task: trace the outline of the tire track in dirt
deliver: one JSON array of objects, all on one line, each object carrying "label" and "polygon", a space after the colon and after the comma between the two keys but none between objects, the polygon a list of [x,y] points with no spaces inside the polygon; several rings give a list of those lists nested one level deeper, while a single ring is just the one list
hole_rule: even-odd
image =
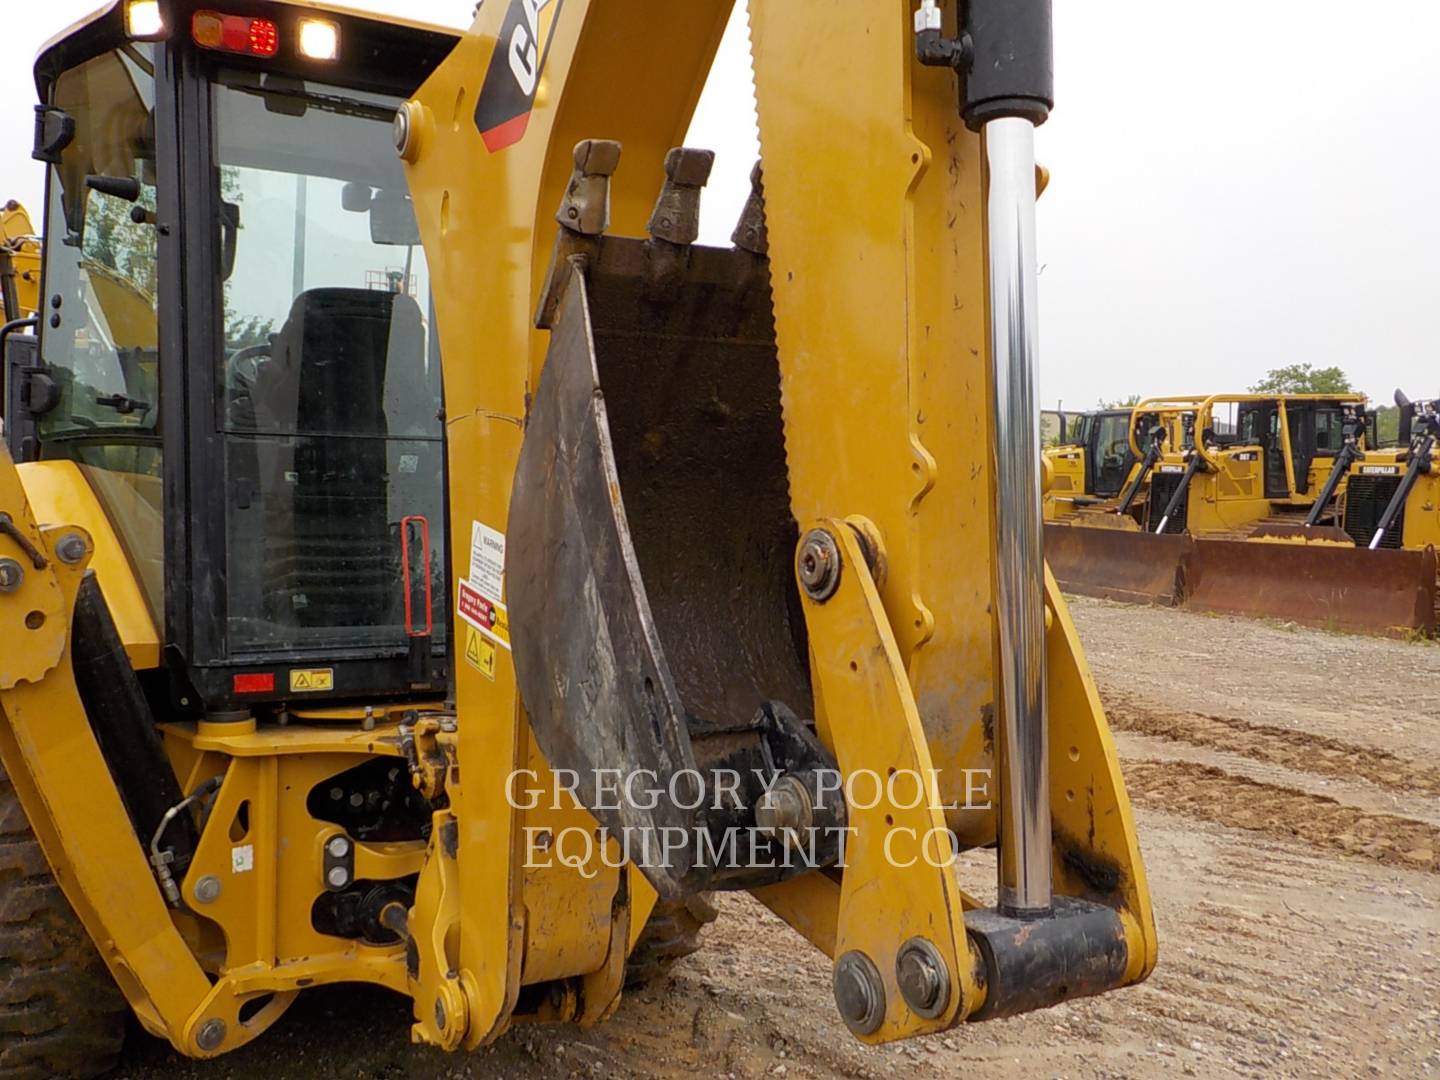
[{"label": "tire track in dirt", "polygon": [[1440,796],[1440,771],[1373,747],[1351,743],[1317,734],[1227,717],[1178,710],[1152,703],[1132,693],[1101,689],[1110,725],[1115,729],[1213,748],[1302,772],[1345,779],[1360,779],[1392,791]]},{"label": "tire track in dirt", "polygon": [[1125,777],[1130,796],[1140,802],[1184,815],[1283,838],[1296,838],[1317,847],[1368,857],[1385,864],[1440,873],[1440,828],[1397,815],[1366,813],[1343,805],[1333,799],[1289,788],[1267,785],[1208,766],[1188,762],[1135,760],[1125,764]]}]

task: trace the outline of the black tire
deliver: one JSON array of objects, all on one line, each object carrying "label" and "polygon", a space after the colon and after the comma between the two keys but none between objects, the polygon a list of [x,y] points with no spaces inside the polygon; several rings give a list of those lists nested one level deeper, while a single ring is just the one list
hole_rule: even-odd
[{"label": "black tire", "polygon": [[627,962],[625,987],[629,989],[640,988],[666,975],[677,962],[701,949],[701,930],[717,918],[718,912],[709,893],[700,893],[680,901],[658,901]]},{"label": "black tire", "polygon": [[52,1077],[95,1077],[114,1067],[124,1039],[127,1004],[51,873],[6,773],[0,766],[0,1080],[40,1080]]}]

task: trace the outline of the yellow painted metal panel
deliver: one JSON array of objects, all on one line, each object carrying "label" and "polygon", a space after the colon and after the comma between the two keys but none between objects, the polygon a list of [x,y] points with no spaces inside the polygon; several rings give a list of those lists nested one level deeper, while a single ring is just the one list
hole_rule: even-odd
[{"label": "yellow painted metal panel", "polygon": [[[121,538],[79,465],[69,461],[43,461],[16,466],[36,518],[42,522],[81,525],[95,540],[92,564],[130,662],[139,671],[160,666],[161,643],[154,616],[128,553],[129,547]],[[142,559],[159,560],[164,536],[157,532],[152,538],[153,550],[138,552]]]}]

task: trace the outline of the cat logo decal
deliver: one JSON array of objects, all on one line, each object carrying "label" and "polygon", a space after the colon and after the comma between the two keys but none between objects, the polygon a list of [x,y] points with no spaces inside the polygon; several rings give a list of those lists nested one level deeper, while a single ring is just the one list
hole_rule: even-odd
[{"label": "cat logo decal", "polygon": [[476,106],[475,121],[487,149],[492,153],[497,153],[519,142],[527,130],[537,91],[564,0],[511,0]]}]

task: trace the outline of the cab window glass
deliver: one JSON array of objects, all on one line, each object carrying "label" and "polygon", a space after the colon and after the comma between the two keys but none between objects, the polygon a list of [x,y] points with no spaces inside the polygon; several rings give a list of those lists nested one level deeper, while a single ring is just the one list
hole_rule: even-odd
[{"label": "cab window glass", "polygon": [[102,55],[58,76],[49,103],[71,119],[74,135],[49,170],[45,254],[45,314],[41,330],[41,359],[59,391],[59,404],[37,420],[43,458],[75,460],[90,476],[91,485],[126,547],[157,623],[163,614],[161,467],[157,295],[158,269],[153,48],[136,43]]},{"label": "cab window glass", "polygon": [[[398,98],[247,72],[220,71],[213,89],[223,338],[217,351],[221,392],[215,421],[224,446],[227,487],[228,635],[231,655],[344,647],[390,651],[407,647],[405,580],[411,582],[411,598],[444,597],[444,510],[440,362],[430,300],[429,274],[404,174],[390,135]],[[435,611],[435,634],[442,635],[446,620]]]}]

